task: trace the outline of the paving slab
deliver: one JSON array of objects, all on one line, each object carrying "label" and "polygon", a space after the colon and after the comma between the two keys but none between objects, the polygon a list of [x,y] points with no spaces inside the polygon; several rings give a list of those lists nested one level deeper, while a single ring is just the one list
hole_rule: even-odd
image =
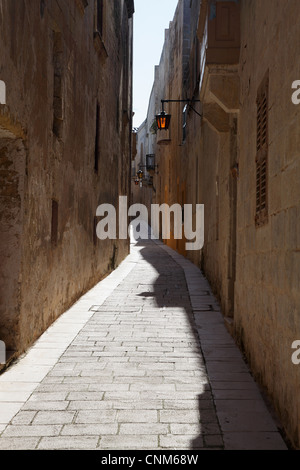
[{"label": "paving slab", "polygon": [[287,449],[285,444],[252,376],[232,338],[226,329],[219,305],[201,271],[186,259],[158,241],[132,241],[130,256],[109,276],[98,284],[52,325],[27,353],[0,376],[0,449],[128,450],[147,449],[159,450],[260,449]]}]

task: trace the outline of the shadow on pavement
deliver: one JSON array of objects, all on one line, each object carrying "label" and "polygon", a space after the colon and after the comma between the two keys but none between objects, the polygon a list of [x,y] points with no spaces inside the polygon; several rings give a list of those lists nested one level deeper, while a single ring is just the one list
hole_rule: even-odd
[{"label": "shadow on pavement", "polygon": [[[186,358],[186,371],[193,370],[195,375],[192,379],[192,384],[184,383],[183,377],[176,386],[176,390],[185,392],[189,399],[193,393],[193,399],[198,401],[199,425],[198,429],[199,435],[195,437],[191,436],[190,449],[193,450],[206,448],[223,449],[223,442],[220,428],[215,409],[214,403],[201,348],[185,277],[182,267],[157,244],[151,240],[139,240],[134,243],[144,260],[148,262],[157,272],[157,280],[148,285],[141,279],[140,285],[142,289],[137,295],[145,300],[145,306],[149,301],[155,302],[155,306],[164,311],[174,310],[174,314],[184,311],[185,317],[188,321],[185,325],[185,331],[189,331],[189,337],[174,338],[173,344],[178,352],[182,349],[182,356],[178,355],[178,361],[182,365],[182,358]],[[182,400],[182,411],[189,411],[184,408],[184,400]],[[184,422],[181,426],[184,430]],[[184,369],[181,374],[184,376]],[[174,363],[176,358],[174,353]]]}]

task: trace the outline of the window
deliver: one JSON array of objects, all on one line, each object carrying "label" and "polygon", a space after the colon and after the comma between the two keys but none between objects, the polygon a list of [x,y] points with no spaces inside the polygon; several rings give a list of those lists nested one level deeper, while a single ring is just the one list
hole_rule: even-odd
[{"label": "window", "polygon": [[96,3],[96,30],[103,38],[103,24],[104,6],[104,0],[97,0]]},{"label": "window", "polygon": [[40,17],[43,19],[45,11],[45,6],[46,8],[45,1],[46,0],[40,0]]},{"label": "window", "polygon": [[53,55],[54,75],[53,98],[53,132],[57,138],[62,139],[63,121],[63,80],[63,47],[62,34],[59,32],[53,32]]},{"label": "window", "polygon": [[53,246],[57,246],[58,236],[58,202],[54,200],[52,200],[52,210],[51,229],[51,242]]},{"label": "window", "polygon": [[268,130],[269,96],[269,75],[267,73],[258,91],[257,100],[257,132],[256,165],[256,225],[259,226],[265,225],[268,221]]}]

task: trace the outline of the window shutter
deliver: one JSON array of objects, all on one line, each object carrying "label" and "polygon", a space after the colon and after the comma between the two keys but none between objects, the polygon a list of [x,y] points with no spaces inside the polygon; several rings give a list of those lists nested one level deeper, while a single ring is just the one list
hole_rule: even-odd
[{"label": "window shutter", "polygon": [[258,91],[257,102],[257,145],[256,152],[257,150],[256,159],[256,225],[259,226],[266,224],[268,221],[268,130],[269,86],[269,77],[267,73]]}]

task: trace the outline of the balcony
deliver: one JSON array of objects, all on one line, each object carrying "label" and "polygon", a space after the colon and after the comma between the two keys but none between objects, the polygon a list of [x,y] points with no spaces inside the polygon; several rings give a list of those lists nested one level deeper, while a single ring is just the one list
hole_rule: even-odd
[{"label": "balcony", "polygon": [[239,2],[233,1],[219,1],[203,0],[201,6],[197,34],[200,46],[198,61],[199,65],[198,75],[199,79],[197,85],[199,84],[200,98],[203,104],[203,112],[204,120],[208,121],[218,132],[227,132],[229,129],[229,114],[238,112],[239,108],[239,81],[238,70],[240,54],[240,6]]}]

